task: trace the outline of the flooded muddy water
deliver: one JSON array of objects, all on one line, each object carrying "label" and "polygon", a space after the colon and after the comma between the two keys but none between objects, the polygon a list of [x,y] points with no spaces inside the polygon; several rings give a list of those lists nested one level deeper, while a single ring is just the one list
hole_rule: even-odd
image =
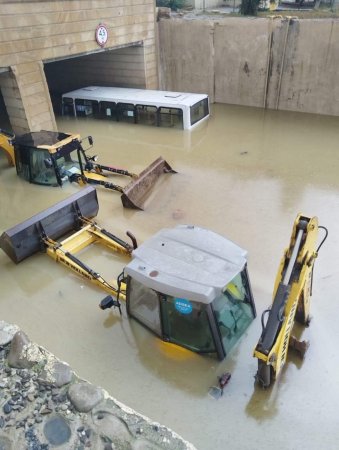
[{"label": "flooded muddy water", "polygon": [[[109,391],[117,399],[153,419],[168,426],[193,443],[200,450],[249,449],[284,449],[333,450],[338,448],[339,428],[337,409],[339,392],[336,387],[339,364],[337,345],[339,339],[338,312],[339,247],[337,230],[339,221],[339,118],[272,111],[214,104],[210,121],[192,132],[86,119],[57,118],[59,130],[94,136],[93,154],[98,154],[101,162],[121,166],[137,173],[161,154],[178,173],[164,177],[146,203],[145,212],[122,209],[120,194],[97,188],[100,206],[97,222],[122,238],[129,229],[141,242],[161,228],[186,223],[207,227],[233,240],[249,252],[249,270],[258,316],[236,347],[223,362],[184,351],[174,352],[135,321],[129,320],[124,309],[122,318],[117,311],[101,311],[97,305],[106,294],[56,263],[45,254],[37,254],[15,266],[4,253],[0,252],[0,281],[1,285],[0,318],[19,325],[32,339],[69,363],[79,375]],[[318,216],[320,224],[329,228],[329,237],[321,250],[315,265],[311,312],[313,319],[309,328],[295,330],[297,335],[310,340],[311,346],[303,362],[291,354],[279,381],[265,392],[254,384],[257,362],[251,355],[261,333],[260,315],[270,303],[276,272],[284,250],[288,245],[294,219],[299,212]],[[8,168],[4,155],[0,155],[0,232],[65,198],[79,189],[77,185],[66,185],[62,188],[31,185],[17,177],[14,168]],[[108,278],[116,278],[127,261],[94,247],[86,255],[86,262]],[[220,399],[213,398],[207,393],[223,372],[231,372],[232,378]],[[128,180],[117,178],[117,182],[126,184]]]}]

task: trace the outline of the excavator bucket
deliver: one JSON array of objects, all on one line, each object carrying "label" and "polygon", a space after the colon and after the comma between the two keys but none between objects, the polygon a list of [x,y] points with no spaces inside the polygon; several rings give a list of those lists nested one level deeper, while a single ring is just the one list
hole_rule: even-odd
[{"label": "excavator bucket", "polygon": [[79,228],[79,217],[93,218],[97,215],[99,208],[96,189],[91,186],[87,186],[68,198],[43,211],[6,231],[0,236],[0,246],[5,253],[16,263],[17,263],[39,251],[43,250],[42,236],[47,236],[52,239],[55,240],[68,233]]},{"label": "excavator bucket", "polygon": [[145,169],[123,189],[123,193],[121,197],[122,203],[124,207],[143,210],[143,206],[148,194],[156,182],[162,174],[171,173],[176,173],[166,161],[161,157],[159,157]]}]

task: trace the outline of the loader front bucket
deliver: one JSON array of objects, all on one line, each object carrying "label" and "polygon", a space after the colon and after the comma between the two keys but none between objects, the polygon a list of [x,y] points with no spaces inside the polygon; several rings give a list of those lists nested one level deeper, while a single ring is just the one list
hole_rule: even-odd
[{"label": "loader front bucket", "polygon": [[121,199],[124,207],[143,210],[143,204],[149,192],[153,187],[156,182],[161,175],[167,173],[176,173],[166,161],[161,157],[159,157],[145,169],[123,189],[123,193]]},{"label": "loader front bucket", "polygon": [[43,250],[43,246],[42,237],[44,234],[50,238],[55,240],[68,233],[79,228],[79,216],[90,218],[94,217],[98,214],[99,207],[96,190],[91,186],[87,186],[75,194],[40,213],[4,232],[0,238],[0,246],[5,253],[16,263],[17,263],[39,251]]}]

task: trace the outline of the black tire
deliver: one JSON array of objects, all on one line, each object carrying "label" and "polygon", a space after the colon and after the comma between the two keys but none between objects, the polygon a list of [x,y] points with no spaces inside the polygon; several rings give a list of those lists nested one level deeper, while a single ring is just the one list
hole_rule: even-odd
[{"label": "black tire", "polygon": [[268,388],[271,383],[271,366],[266,364],[261,360],[258,360],[258,370],[256,376],[256,380],[260,385],[263,388]]}]

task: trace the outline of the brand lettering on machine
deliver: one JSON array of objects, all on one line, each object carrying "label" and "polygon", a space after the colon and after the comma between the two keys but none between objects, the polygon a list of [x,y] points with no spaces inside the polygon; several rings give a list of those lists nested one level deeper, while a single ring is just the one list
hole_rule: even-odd
[{"label": "brand lettering on machine", "polygon": [[62,257],[59,257],[59,261],[65,265],[83,276],[89,280],[92,280],[92,277],[84,271],[81,269],[72,264],[67,260]]},{"label": "brand lettering on machine", "polygon": [[294,304],[290,312],[288,322],[285,333],[283,345],[282,354],[281,361],[282,359],[282,366],[285,362],[285,358],[286,359],[288,345],[290,332],[293,322],[294,314],[296,309],[297,303],[294,303]]}]

